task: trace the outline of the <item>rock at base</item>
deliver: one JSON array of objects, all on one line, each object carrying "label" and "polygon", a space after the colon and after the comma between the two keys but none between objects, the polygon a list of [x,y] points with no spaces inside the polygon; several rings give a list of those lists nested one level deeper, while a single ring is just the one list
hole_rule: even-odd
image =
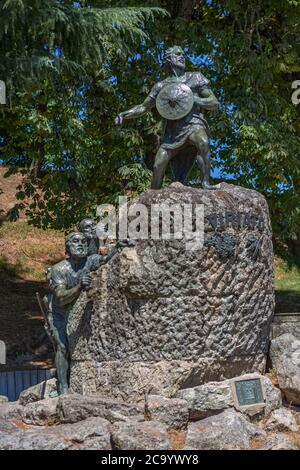
[{"label": "rock at base", "polygon": [[76,423],[91,417],[99,417],[107,419],[111,423],[130,420],[137,421],[144,421],[144,410],[142,406],[135,405],[131,405],[124,403],[97,397],[84,396],[76,394],[71,394],[69,395],[59,397],[57,411],[59,418],[62,423]]},{"label": "rock at base", "polygon": [[300,450],[283,434],[278,434],[268,438],[264,445],[258,450]]},{"label": "rock at base", "polygon": [[272,367],[276,370],[279,386],[287,401],[295,405],[300,405],[300,341],[290,334],[284,334],[272,340],[270,350],[270,358],[272,363]]},{"label": "rock at base", "polygon": [[73,424],[58,425],[58,426],[33,428],[29,427],[24,430],[24,426],[20,428],[16,425],[8,423],[3,427],[1,422],[0,429],[0,449],[3,450],[111,450],[109,424],[106,420],[99,418],[91,418],[79,423]]},{"label": "rock at base", "polygon": [[[300,313],[289,313],[291,314],[285,313],[284,314],[276,313],[272,325],[272,337],[273,339],[280,336],[284,334],[291,334],[300,341]],[[277,310],[280,311],[280,305],[277,305]]]},{"label": "rock at base", "polygon": [[112,438],[113,448],[119,450],[171,450],[171,446],[169,437],[166,426],[161,423],[153,421],[149,421],[141,423],[117,423],[112,426]]},{"label": "rock at base", "polygon": [[189,409],[189,416],[190,420],[199,420],[221,412],[228,408],[234,408],[234,404],[229,381],[224,381],[222,382],[211,382],[192,388],[181,390],[177,392],[176,397],[187,401]]},{"label": "rock at base", "polygon": [[24,423],[30,425],[45,426],[49,426],[60,423],[59,417],[57,412],[57,408],[58,398],[51,399],[46,399],[36,402],[29,403],[23,408],[22,415],[22,419]]},{"label": "rock at base", "polygon": [[8,398],[5,396],[0,395],[0,405],[4,404],[8,402]]},{"label": "rock at base", "polygon": [[10,402],[0,406],[0,419],[3,420],[20,419],[22,418],[23,406],[22,406],[17,402]]},{"label": "rock at base", "polygon": [[186,429],[188,424],[189,414],[188,405],[186,401],[177,398],[171,399],[155,395],[151,395],[146,398],[145,414],[147,419],[161,422],[166,425],[168,430],[174,430],[181,431]]},{"label": "rock at base", "polygon": [[24,406],[29,403],[36,402],[45,399],[50,398],[54,398],[57,394],[57,379],[53,378],[46,381],[44,381],[25,390],[21,392],[19,399],[19,403]]},{"label": "rock at base", "polygon": [[[219,382],[211,382],[192,388],[183,389],[177,392],[176,397],[187,401],[189,409],[189,416],[190,420],[196,420],[205,418],[221,412],[229,408],[235,408],[241,412],[250,416],[261,415],[267,415],[273,410],[282,407],[281,392],[272,383],[268,377],[257,374],[249,374],[232,379]],[[235,381],[244,381],[253,379],[259,379],[262,384],[265,400],[264,405],[239,407],[234,397],[233,390]]]},{"label": "rock at base", "polygon": [[292,432],[298,432],[298,426],[293,414],[291,411],[285,408],[280,408],[280,409],[273,411],[270,417],[265,425],[265,429],[268,431],[285,432],[291,431]]},{"label": "rock at base", "polygon": [[251,439],[265,437],[266,433],[254,425],[250,423],[248,419],[243,415],[233,410],[227,410],[222,413],[202,420],[191,424],[188,428],[185,447],[185,450],[241,450],[250,448]]}]

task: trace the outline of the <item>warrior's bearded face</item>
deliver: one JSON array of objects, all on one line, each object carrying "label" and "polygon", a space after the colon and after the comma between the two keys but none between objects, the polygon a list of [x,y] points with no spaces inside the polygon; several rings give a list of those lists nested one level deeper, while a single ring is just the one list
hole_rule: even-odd
[{"label": "warrior's bearded face", "polygon": [[89,240],[93,239],[97,237],[96,230],[97,225],[95,221],[91,219],[85,219],[80,223],[80,227],[79,227],[81,231],[86,237]]},{"label": "warrior's bearded face", "polygon": [[173,67],[185,70],[186,65],[186,61],[184,52],[182,48],[178,46],[174,46],[166,51],[166,62],[167,62]]},{"label": "warrior's bearded face", "polygon": [[67,253],[71,258],[80,259],[86,258],[88,255],[88,245],[86,237],[81,233],[71,233],[66,239],[66,249]]}]

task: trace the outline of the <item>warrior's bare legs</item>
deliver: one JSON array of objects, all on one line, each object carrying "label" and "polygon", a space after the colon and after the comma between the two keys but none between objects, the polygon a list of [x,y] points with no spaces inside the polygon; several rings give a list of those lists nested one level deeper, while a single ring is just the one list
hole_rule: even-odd
[{"label": "warrior's bare legs", "polygon": [[202,178],[202,185],[203,189],[216,189],[220,186],[216,185],[210,185],[209,179],[210,181],[211,161],[211,155],[209,141],[207,134],[205,130],[200,128],[193,132],[189,138],[190,143],[194,145],[197,149],[196,162],[200,169]]},{"label": "warrior's bare legs", "polygon": [[171,150],[167,150],[161,147],[158,151],[158,152],[155,158],[155,161],[153,169],[153,176],[151,185],[151,189],[160,189],[162,185],[164,176],[165,174],[166,168],[173,155],[172,151]]},{"label": "warrior's bare legs", "polygon": [[[199,167],[201,172],[202,184],[203,189],[215,189],[219,188],[219,185],[210,185],[211,155],[209,141],[206,131],[200,127],[192,133],[189,138],[189,143],[193,145],[197,149],[196,162]],[[173,157],[175,157],[180,149],[168,150],[161,147],[158,151],[155,159],[151,189],[160,189],[162,185],[167,165]]]},{"label": "warrior's bare legs", "polygon": [[59,395],[63,395],[69,392],[69,357],[67,340],[67,336],[61,325],[57,324],[54,325],[51,321],[52,333],[55,340],[55,362],[57,371],[57,375],[59,390]]},{"label": "warrior's bare legs", "polygon": [[57,375],[59,386],[59,394],[62,395],[67,394],[69,390],[68,382],[69,376],[68,378],[69,368],[69,360],[66,349],[62,349],[58,346],[55,357],[55,362],[57,369]]}]

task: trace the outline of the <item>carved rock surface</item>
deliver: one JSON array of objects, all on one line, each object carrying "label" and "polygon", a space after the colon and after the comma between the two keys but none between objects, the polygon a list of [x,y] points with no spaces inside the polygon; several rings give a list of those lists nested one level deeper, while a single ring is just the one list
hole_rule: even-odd
[{"label": "carved rock surface", "polygon": [[19,427],[15,424],[6,421],[0,422],[0,450],[111,450],[109,422],[101,418],[90,418],[77,424],[66,424],[57,426],[32,428],[29,426],[24,429],[25,426]]},{"label": "carved rock surface", "polygon": [[113,448],[119,450],[170,450],[171,446],[166,426],[161,423],[154,421],[148,421],[141,423],[117,423],[113,425],[111,430],[112,432],[111,439],[112,437]]},{"label": "carved rock surface", "polygon": [[[188,249],[190,240],[163,240],[153,239],[139,240],[134,248],[128,248],[95,273],[93,287],[88,293],[82,293],[70,312],[68,329],[72,354],[71,387],[76,392],[86,394],[96,393],[104,397],[129,401],[142,400],[145,392],[170,397],[179,389],[253,372],[264,372],[274,305],[272,237],[267,203],[262,195],[255,191],[223,183],[220,190],[211,191],[191,188],[175,183],[168,188],[157,191],[151,190],[142,194],[136,202],[145,205],[149,215],[155,204],[201,205],[205,213],[205,227],[204,246],[195,250]],[[147,228],[152,227],[147,216]]]},{"label": "carved rock surface", "polygon": [[276,369],[279,386],[285,396],[286,400],[296,405],[300,405],[300,341],[290,334],[284,334],[272,340],[270,350],[270,356],[273,368]]},{"label": "carved rock surface", "polygon": [[176,430],[180,431],[186,429],[188,424],[189,414],[188,405],[186,401],[177,398],[171,399],[155,395],[151,395],[147,397],[145,412],[146,415],[149,420],[159,421],[165,424],[168,430]]},{"label": "carved rock surface", "polygon": [[250,423],[244,415],[233,410],[227,410],[222,413],[191,424],[188,428],[185,447],[186,450],[236,450],[250,448],[251,438],[261,438],[266,436],[266,433],[254,425]]}]

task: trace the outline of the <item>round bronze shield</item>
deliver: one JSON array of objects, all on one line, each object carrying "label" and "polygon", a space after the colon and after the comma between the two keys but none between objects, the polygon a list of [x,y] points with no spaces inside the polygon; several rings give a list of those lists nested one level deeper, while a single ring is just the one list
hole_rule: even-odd
[{"label": "round bronze shield", "polygon": [[173,84],[166,85],[160,92],[157,97],[156,104],[157,109],[159,113],[164,119],[171,120],[178,120],[184,117],[189,114],[193,107],[194,103],[194,98],[193,93],[189,86],[181,83],[171,83]]}]

